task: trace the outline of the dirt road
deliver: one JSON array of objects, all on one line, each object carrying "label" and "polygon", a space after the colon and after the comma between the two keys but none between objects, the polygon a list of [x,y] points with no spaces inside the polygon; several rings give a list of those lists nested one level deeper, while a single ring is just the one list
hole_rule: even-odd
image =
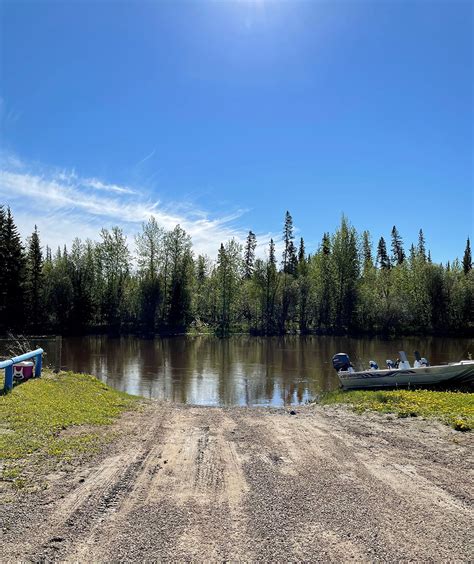
[{"label": "dirt road", "polygon": [[126,414],[118,424],[121,436],[106,453],[73,472],[49,476],[50,488],[0,508],[3,532],[0,548],[0,560],[69,561],[91,562],[161,560],[230,560],[389,561],[401,560],[434,561],[472,561],[473,434],[461,434],[439,424],[416,420],[399,420],[377,415],[358,416],[342,408],[304,407],[291,416],[287,411],[229,408],[205,408],[155,404],[140,413]]}]

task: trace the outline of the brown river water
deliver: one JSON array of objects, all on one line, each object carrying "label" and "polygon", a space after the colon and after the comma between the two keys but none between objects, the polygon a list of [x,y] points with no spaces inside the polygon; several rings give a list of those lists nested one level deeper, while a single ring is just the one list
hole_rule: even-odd
[{"label": "brown river water", "polygon": [[[410,337],[392,340],[319,336],[258,337],[238,335],[225,339],[209,336],[184,336],[149,339],[130,337],[111,338],[104,336],[70,337],[62,339],[61,369],[92,374],[114,388],[144,397],[190,404],[217,406],[281,406],[305,403],[324,391],[329,391],[338,388],[338,379],[330,361],[335,352],[348,352],[355,367],[368,367],[369,360],[374,359],[383,367],[387,358],[396,359],[399,350],[405,350],[413,363],[413,351],[417,350],[433,364],[442,364],[467,358],[468,352],[474,353],[474,340],[466,338]],[[38,342],[46,351],[46,364],[55,358],[55,342]]]}]

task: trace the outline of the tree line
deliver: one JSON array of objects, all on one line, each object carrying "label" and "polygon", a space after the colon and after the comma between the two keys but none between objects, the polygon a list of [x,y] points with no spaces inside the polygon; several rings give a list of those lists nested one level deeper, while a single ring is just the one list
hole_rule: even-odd
[{"label": "tree line", "polygon": [[243,246],[234,239],[221,243],[216,260],[193,252],[191,238],[179,225],[169,231],[163,230],[152,216],[135,237],[135,252],[133,257],[125,235],[119,227],[101,230],[99,242],[76,238],[69,248],[43,249],[37,227],[23,244],[10,209],[0,205],[0,332],[83,334],[89,332],[165,334],[189,331],[203,332],[212,331],[222,335],[240,331],[264,335],[292,333],[463,333],[474,330],[474,277],[469,237],[462,259],[442,264],[433,263],[421,229],[417,243],[406,251],[401,235],[394,225],[387,240],[382,236],[374,247],[369,231],[358,233],[345,216],[334,233],[324,233],[316,253],[307,254],[303,237],[296,244],[291,214],[286,212],[282,235],[283,255],[277,258],[275,242],[271,240],[263,258],[256,257],[257,239],[251,230]]}]

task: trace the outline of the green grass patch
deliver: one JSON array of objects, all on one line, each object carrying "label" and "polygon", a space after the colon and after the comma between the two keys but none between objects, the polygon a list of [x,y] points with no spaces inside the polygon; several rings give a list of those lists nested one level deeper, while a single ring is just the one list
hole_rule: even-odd
[{"label": "green grass patch", "polygon": [[[135,407],[139,398],[114,390],[92,376],[68,372],[57,375],[45,371],[41,379],[33,379],[15,387],[11,393],[0,396],[0,460],[9,461],[24,458],[36,452],[40,452],[50,456],[70,456],[74,453],[92,451],[97,447],[99,435],[86,426],[84,434],[80,432],[61,437],[61,432],[73,426],[109,425],[124,411]],[[7,473],[13,471],[7,467]]]},{"label": "green grass patch", "polygon": [[399,417],[419,416],[438,419],[460,431],[467,431],[474,428],[474,394],[459,392],[420,390],[355,391],[340,391],[325,394],[319,401],[323,404],[334,404],[338,403],[349,404],[359,413],[369,410],[385,413],[394,413]]}]

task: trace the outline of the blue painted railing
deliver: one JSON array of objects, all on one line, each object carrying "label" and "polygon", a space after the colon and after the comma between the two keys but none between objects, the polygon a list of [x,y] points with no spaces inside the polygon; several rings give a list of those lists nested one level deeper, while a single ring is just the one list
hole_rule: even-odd
[{"label": "blue painted railing", "polygon": [[38,349],[10,359],[6,360],[0,362],[0,369],[5,369],[5,374],[4,391],[6,392],[10,391],[13,387],[13,366],[18,363],[24,361],[34,358],[35,360],[35,377],[40,377],[42,369],[42,359],[43,349],[39,348]]}]

